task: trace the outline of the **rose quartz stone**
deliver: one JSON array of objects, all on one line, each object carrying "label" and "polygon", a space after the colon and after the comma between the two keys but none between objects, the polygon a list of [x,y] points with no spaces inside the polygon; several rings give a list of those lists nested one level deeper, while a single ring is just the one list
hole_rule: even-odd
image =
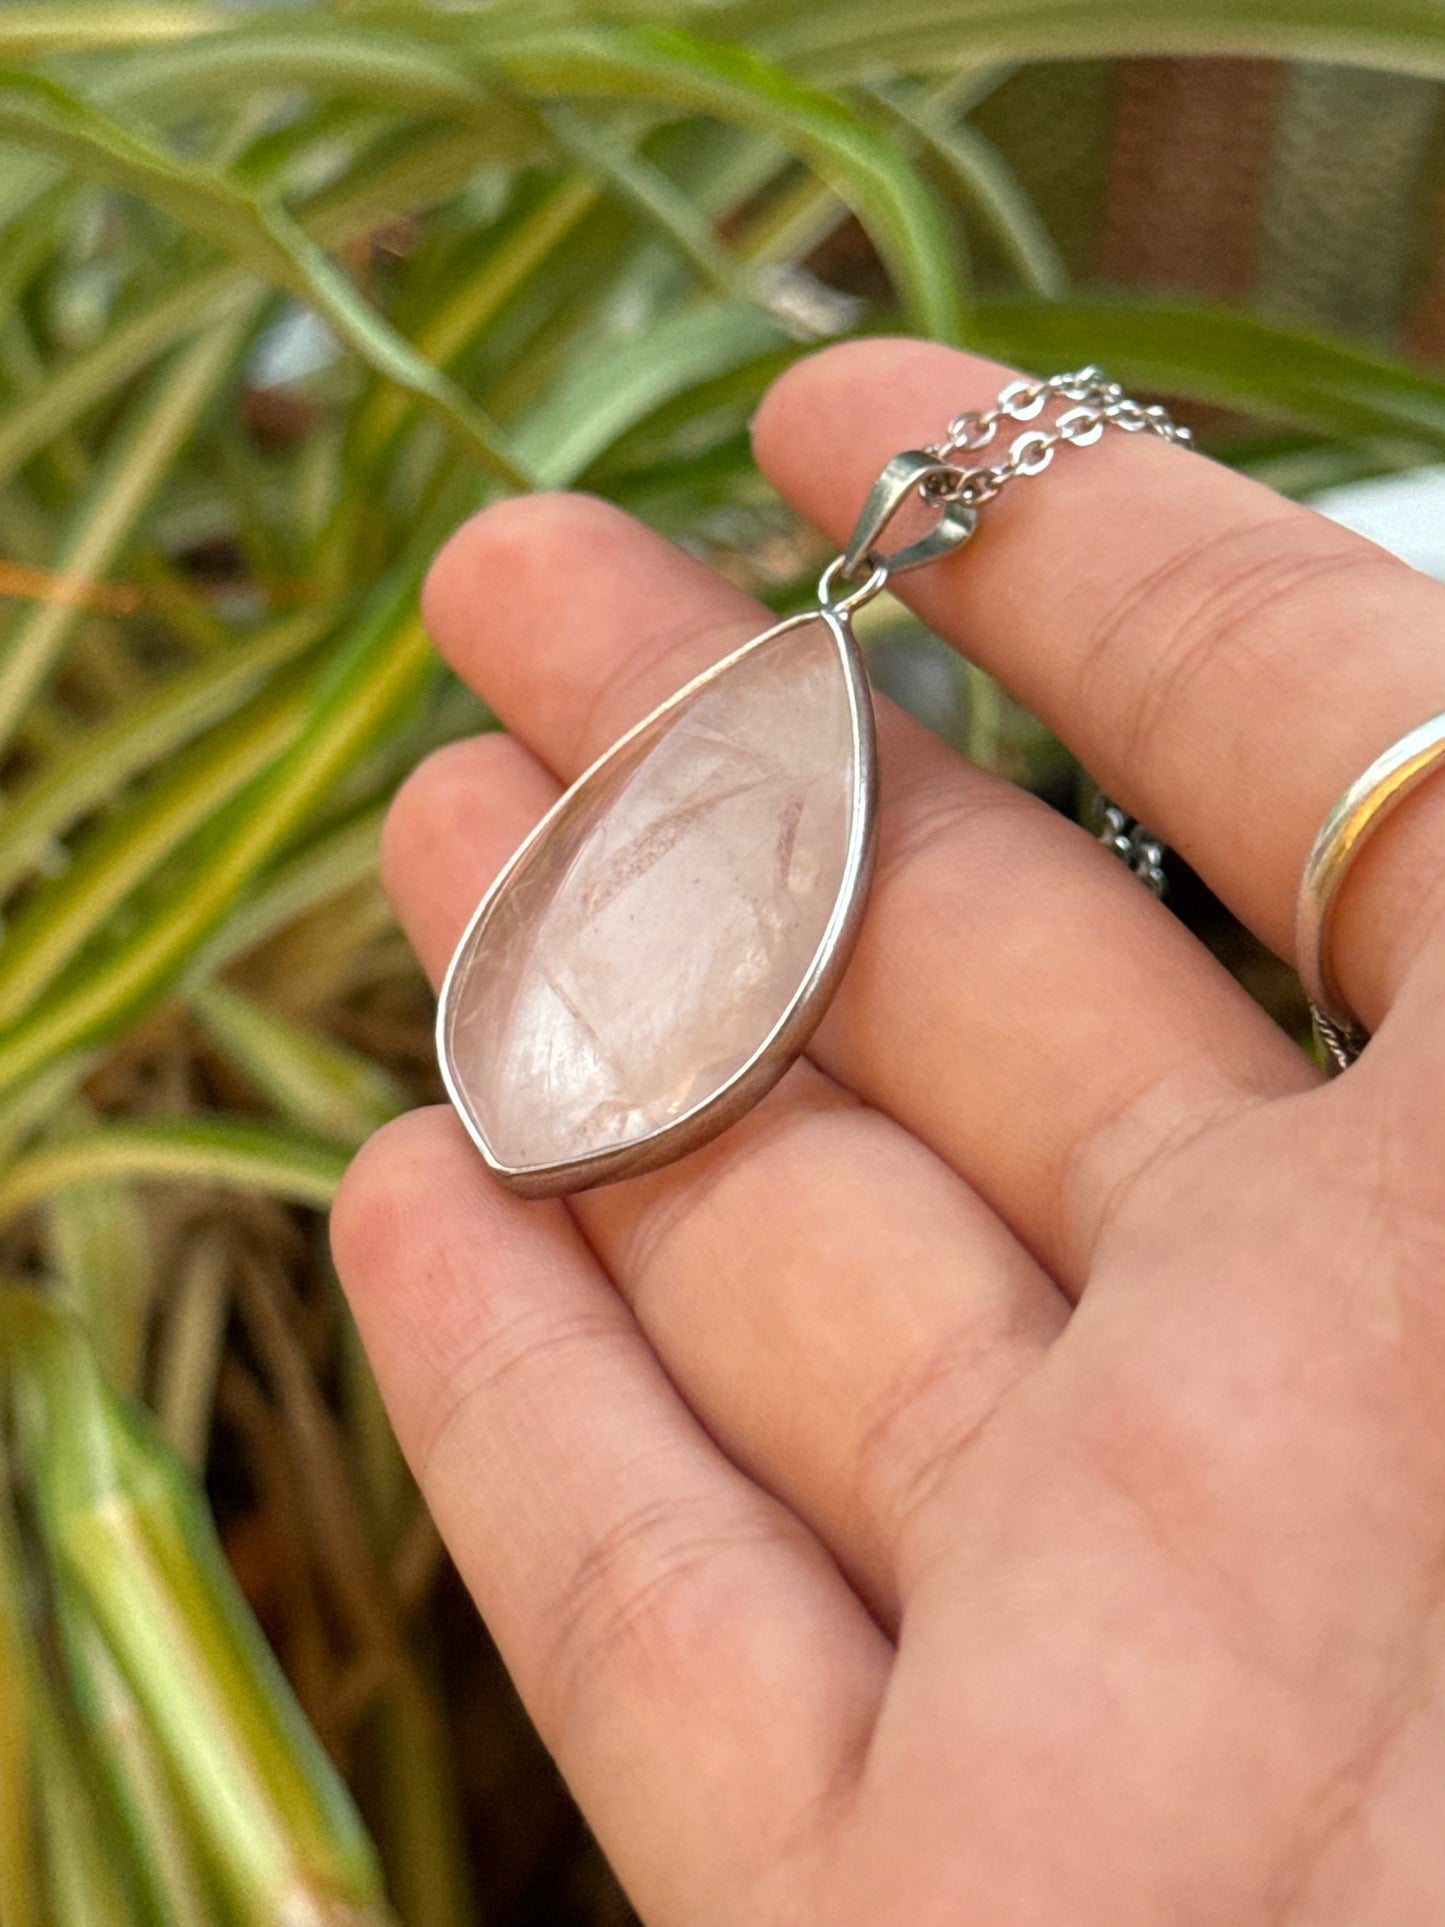
[{"label": "rose quartz stone", "polygon": [[718,1092],[751,1059],[785,1015],[823,942],[844,882],[855,806],[854,743],[849,694],[838,642],[817,618],[768,638],[702,686],[683,693],[572,791],[473,927],[454,966],[444,1030],[453,1083],[496,1160],[513,1171],[546,1166],[633,1142],[686,1115]]}]

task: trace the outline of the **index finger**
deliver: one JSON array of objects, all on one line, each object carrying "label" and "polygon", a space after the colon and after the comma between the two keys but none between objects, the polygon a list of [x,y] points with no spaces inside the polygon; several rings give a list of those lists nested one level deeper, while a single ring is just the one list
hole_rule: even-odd
[{"label": "index finger", "polygon": [[[1045,476],[1020,479],[981,510],[977,534],[958,554],[899,580],[899,593],[938,631],[1007,685],[1069,745],[1109,792],[1174,845],[1266,943],[1289,956],[1296,890],[1313,835],[1338,794],[1388,743],[1445,706],[1445,590],[1367,541],[1220,465],[1150,436],[1107,432],[1095,447],[1062,450]],[[924,341],[886,339],[840,344],[797,364],[772,387],[753,426],[758,461],[781,492],[837,541],[847,537],[847,514],[892,453],[938,440],[954,413],[989,404],[1015,371]],[[1357,864],[1334,921],[1335,972],[1352,1005],[1373,1027],[1440,913],[1445,891],[1420,886],[1445,871],[1445,783],[1426,786],[1383,830]]]}]

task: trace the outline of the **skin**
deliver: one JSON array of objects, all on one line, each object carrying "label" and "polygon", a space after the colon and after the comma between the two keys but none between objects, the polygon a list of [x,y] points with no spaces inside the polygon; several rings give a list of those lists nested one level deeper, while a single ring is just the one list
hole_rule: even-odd
[{"label": "skin", "polygon": [[[1434,1927],[1445,1894],[1445,778],[1423,785],[1358,860],[1333,922],[1338,980],[1376,1038],[1346,1077],[1328,1084],[1179,925],[1088,837],[880,703],[884,810],[879,872],[855,961],[807,1056],[746,1122],[672,1169],[562,1202],[520,1203],[496,1186],[446,1108],[404,1116],[360,1152],[335,1207],[335,1255],[403,1448],[526,1703],[645,1920],[657,1927],[928,1927],[967,1920],[997,1926]],[[1390,740],[1445,706],[1445,590],[1315,516],[1185,450],[1114,433],[990,504],[973,545],[896,585],[929,624],[1010,686],[1269,943],[1288,955],[1298,874],[1328,805]],[[445,748],[396,799],[382,852],[388,891],[434,981],[488,880],[562,785],[642,714],[768,619],[747,597],[617,510],[586,497],[540,496],[493,507],[459,531],[434,565],[424,603],[438,646],[510,732]],[[1011,371],[940,347],[891,339],[831,347],[795,367],[769,393],[754,427],[758,461],[776,487],[838,542],[883,461],[993,397]]]}]

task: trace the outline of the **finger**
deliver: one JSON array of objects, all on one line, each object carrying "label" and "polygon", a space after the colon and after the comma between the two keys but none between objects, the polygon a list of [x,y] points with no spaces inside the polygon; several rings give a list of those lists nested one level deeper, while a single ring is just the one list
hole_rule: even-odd
[{"label": "finger", "polygon": [[399,1437],[440,1527],[538,1726],[642,1913],[658,1920],[743,1921],[762,1917],[761,1890],[778,1861],[819,1851],[822,1820],[861,1759],[890,1663],[890,1649],[821,1548],[791,1516],[730,1466],[684,1407],[562,1206],[513,1201],[486,1172],[450,1111],[412,1112],[371,1139],[348,1173],[332,1217],[335,1258]]},{"label": "finger", "polygon": [[[1004,1391],[1037,1362],[1064,1322],[1065,1303],[1052,1284],[980,1200],[913,1137],[801,1064],[753,1115],[710,1147],[651,1177],[577,1196],[571,1205],[679,1389],[729,1455],[817,1531],[885,1624],[893,1625],[908,1587],[915,1517],[940,1465],[955,1460]],[[434,982],[490,878],[557,793],[554,781],[518,742],[496,735],[450,746],[427,760],[403,788],[388,819],[383,845],[383,874],[401,919]]]},{"label": "finger", "polygon": [[[884,809],[878,870],[856,957],[809,1053],[829,1075],[899,1121],[969,1179],[1070,1291],[1081,1286],[1094,1240],[1136,1170],[1207,1120],[1260,1093],[1299,1088],[1311,1075],[1302,1057],[1165,911],[1094,841],[1022,793],[974,769],[891,705],[879,702]],[[427,587],[427,615],[441,648],[515,729],[561,777],[573,775],[637,717],[768,619],[748,598],[621,512],[587,498],[551,497],[503,504],[468,523],[438,559]]]},{"label": "finger", "polygon": [[[1108,433],[1093,448],[1063,451],[1044,477],[1020,480],[982,510],[977,536],[958,556],[900,581],[899,592],[927,621],[1006,683],[1072,747],[1109,792],[1169,840],[1270,945],[1290,956],[1295,898],[1306,853],[1324,814],[1347,784],[1401,733],[1445,707],[1445,590],[1365,541],[1254,482],[1151,436]],[[781,491],[834,538],[842,538],[877,469],[898,449],[937,439],[952,413],[989,402],[1013,371],[939,346],[891,339],[847,344],[808,358],[773,386],[754,424],[757,459]],[[1432,784],[1403,809],[1362,856],[1334,920],[1334,954],[1341,987],[1368,1023],[1377,1020],[1445,906],[1445,784]]]}]

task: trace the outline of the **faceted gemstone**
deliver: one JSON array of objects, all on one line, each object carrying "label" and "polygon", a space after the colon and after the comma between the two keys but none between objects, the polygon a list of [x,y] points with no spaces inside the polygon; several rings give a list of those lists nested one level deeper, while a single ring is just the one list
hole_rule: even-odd
[{"label": "faceted gemstone", "polygon": [[445,995],[441,1034],[453,1089],[497,1164],[521,1172],[629,1145],[692,1113],[736,1077],[777,1029],[836,930],[843,885],[857,867],[861,812],[853,704],[867,705],[866,685],[851,681],[843,644],[821,617],[775,631],[718,671],[684,690],[570,791],[500,885],[463,941]]}]

